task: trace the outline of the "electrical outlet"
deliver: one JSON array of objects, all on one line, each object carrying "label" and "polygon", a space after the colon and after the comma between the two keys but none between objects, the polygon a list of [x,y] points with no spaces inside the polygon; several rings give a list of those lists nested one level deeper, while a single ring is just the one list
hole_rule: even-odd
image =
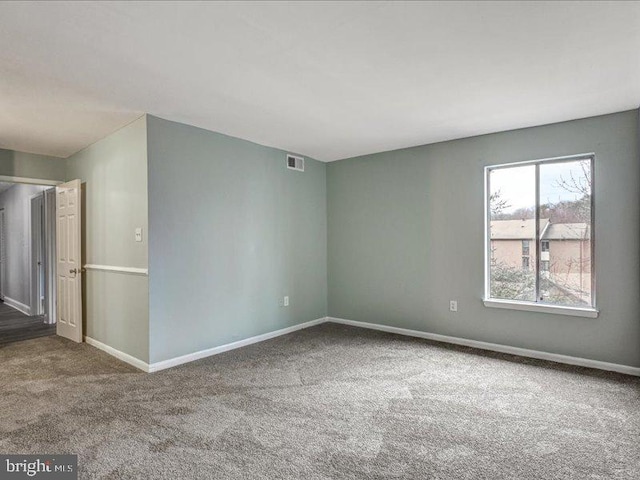
[{"label": "electrical outlet", "polygon": [[451,312],[457,312],[458,310],[458,305],[456,300],[450,300],[450,305],[449,307]]},{"label": "electrical outlet", "polygon": [[289,305],[289,297],[287,296],[285,296],[283,300],[283,306],[288,307]]},{"label": "electrical outlet", "polygon": [[138,227],[136,228],[135,229],[135,241],[138,242],[142,242],[142,228]]}]

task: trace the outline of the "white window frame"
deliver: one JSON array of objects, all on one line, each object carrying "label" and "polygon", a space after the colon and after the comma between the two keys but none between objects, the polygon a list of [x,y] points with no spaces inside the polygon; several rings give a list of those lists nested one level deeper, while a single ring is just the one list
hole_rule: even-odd
[{"label": "white window frame", "polygon": [[[486,166],[484,168],[485,197],[484,201],[485,231],[485,246],[484,305],[488,307],[501,308],[593,318],[598,316],[599,312],[596,307],[596,290],[595,247],[596,243],[595,232],[595,153],[590,153],[581,154]],[[540,300],[540,256],[541,245],[539,224],[540,220],[540,211],[539,187],[540,175],[539,168],[540,164],[562,163],[589,159],[591,171],[591,223],[590,227],[591,259],[591,307],[577,307],[557,305]],[[490,231],[491,214],[490,209],[490,173],[494,170],[524,166],[535,165],[536,240],[533,244],[536,252],[536,301],[526,301],[490,298],[490,290],[491,244]]]}]

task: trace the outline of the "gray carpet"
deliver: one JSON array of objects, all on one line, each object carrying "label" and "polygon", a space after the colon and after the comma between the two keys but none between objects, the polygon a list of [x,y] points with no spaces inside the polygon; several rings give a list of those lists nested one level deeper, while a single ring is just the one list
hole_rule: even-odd
[{"label": "gray carpet", "polygon": [[331,324],[323,325],[158,373],[144,374],[85,344],[77,345],[57,337],[46,337],[0,347],[0,453],[79,453],[80,478],[359,479],[639,479],[640,470],[640,379],[627,376],[519,358]]}]

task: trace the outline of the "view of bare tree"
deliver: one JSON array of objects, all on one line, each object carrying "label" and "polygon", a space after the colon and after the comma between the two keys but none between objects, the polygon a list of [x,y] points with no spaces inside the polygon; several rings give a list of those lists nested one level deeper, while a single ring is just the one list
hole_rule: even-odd
[{"label": "view of bare tree", "polygon": [[581,172],[577,174],[570,170],[569,178],[566,178],[562,175],[560,175],[558,180],[555,182],[555,186],[563,189],[570,193],[573,193],[588,197],[590,198],[592,189],[592,179],[591,164],[589,160],[580,160],[579,164]]}]

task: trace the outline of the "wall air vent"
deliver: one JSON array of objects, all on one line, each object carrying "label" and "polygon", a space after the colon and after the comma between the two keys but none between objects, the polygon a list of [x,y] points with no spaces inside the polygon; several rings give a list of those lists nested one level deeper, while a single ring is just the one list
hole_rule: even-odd
[{"label": "wall air vent", "polygon": [[289,154],[287,154],[287,168],[294,170],[303,172],[304,170],[304,159],[305,158],[296,156]]}]

